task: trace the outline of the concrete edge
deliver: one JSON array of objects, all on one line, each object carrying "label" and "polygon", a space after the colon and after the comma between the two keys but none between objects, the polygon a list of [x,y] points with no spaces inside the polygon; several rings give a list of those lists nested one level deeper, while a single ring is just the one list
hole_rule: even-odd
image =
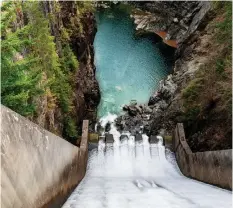
[{"label": "concrete edge", "polygon": [[173,133],[172,145],[175,153],[178,165],[182,173],[186,176],[206,183],[218,186],[218,187],[230,190],[232,190],[232,149],[226,150],[213,151],[199,152],[193,153],[188,144],[186,140],[185,135],[184,128],[182,123],[178,123]]},{"label": "concrete edge", "polygon": [[[55,140],[61,141],[57,143],[61,148],[62,151],[62,145],[69,146],[71,158],[58,172],[56,172],[58,176],[52,185],[47,186],[44,190],[42,187],[40,194],[36,195],[35,199],[30,202],[21,198],[19,198],[21,205],[18,204],[17,206],[29,207],[42,208],[50,208],[61,207],[71,193],[85,176],[88,156],[88,120],[83,121],[83,131],[82,135],[80,148],[73,145],[64,139],[46,130],[22,116],[8,108],[2,105],[1,106],[0,110],[1,116],[1,145],[4,144],[3,138],[3,134],[9,132],[9,131],[13,132],[13,137],[7,138],[7,145],[11,147],[13,146],[9,142],[12,138],[12,142],[18,137],[23,135],[15,136],[19,134],[13,131],[15,127],[14,122],[22,129],[27,129],[32,132],[39,131],[45,136],[41,136],[37,138],[34,134],[30,135],[36,141],[42,142],[40,147],[41,151],[45,146],[42,146],[50,140],[57,141]],[[14,197],[3,189],[1,194],[1,203],[1,207],[8,207],[11,202],[16,205],[16,201]],[[33,143],[34,144],[28,143],[31,141],[21,140],[25,137],[19,139],[17,144],[22,144],[25,148],[30,149],[31,145],[37,146]],[[6,122],[4,119],[4,128],[2,125],[3,115],[8,118],[13,118],[13,123]],[[46,150],[47,152],[51,150],[50,155],[56,159],[55,151],[52,150],[56,147]],[[16,189],[12,190],[14,193],[18,194],[18,189],[22,194],[25,187],[20,188],[20,185],[16,191]],[[51,158],[47,158],[48,164],[50,161],[51,167],[51,171],[57,171],[53,170]],[[1,171],[5,170],[5,166],[1,166]],[[42,178],[47,176],[42,172]],[[29,189],[28,192],[33,192],[33,189]],[[7,204],[4,199],[7,195]],[[28,163],[30,161],[24,161],[24,163]],[[14,170],[10,172],[14,175]],[[42,166],[36,166],[40,169]],[[63,152],[64,151],[68,150],[63,148]],[[14,181],[12,181],[12,185],[14,185]],[[23,169],[22,170],[27,171],[29,170]],[[10,179],[12,177],[7,175]],[[9,152],[3,152],[7,154]],[[15,186],[19,186],[16,183]],[[27,144],[25,147],[25,142]],[[29,160],[33,158],[32,156]],[[8,128],[8,131],[5,129]],[[37,169],[34,170],[37,172]],[[22,158],[18,158],[19,160]]]},{"label": "concrete edge", "polygon": [[[85,176],[87,164],[88,156],[88,129],[89,121],[87,120],[83,120],[82,130],[81,143],[80,141],[79,153],[67,167],[64,167],[64,171],[58,184],[56,184],[60,190],[51,200],[51,201],[43,205],[41,208],[53,208],[62,207],[62,206],[66,201],[70,195],[77,186]],[[48,190],[48,193],[50,193],[50,190]],[[69,184],[69,186],[66,185]]]}]

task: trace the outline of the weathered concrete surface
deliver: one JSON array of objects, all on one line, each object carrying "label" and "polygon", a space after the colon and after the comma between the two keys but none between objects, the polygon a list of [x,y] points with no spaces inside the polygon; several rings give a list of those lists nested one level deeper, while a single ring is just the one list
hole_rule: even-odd
[{"label": "weathered concrete surface", "polygon": [[126,140],[130,138],[128,136],[123,134],[123,135],[120,136],[120,141],[122,141],[126,139]]},{"label": "weathered concrete surface", "polygon": [[113,143],[114,142],[114,138],[112,134],[105,134],[105,142],[108,143]]},{"label": "weathered concrete surface", "polygon": [[[84,176],[86,168],[87,158],[87,128],[84,128],[80,148],[77,147],[69,143],[63,139],[49,132],[9,109],[1,105],[1,117],[2,121],[1,132],[1,187],[1,208],[23,208],[60,207],[60,206],[73,188],[79,183]],[[88,121],[85,121],[83,125],[88,126]]]},{"label": "weathered concrete surface", "polygon": [[176,127],[173,137],[173,148],[176,156],[177,162],[181,171],[185,176],[189,177],[211,184],[224,188],[232,190],[232,150],[209,151],[193,153],[190,148],[186,141],[184,131],[183,124],[179,123]]},{"label": "weathered concrete surface", "polygon": [[151,144],[157,144],[159,142],[159,138],[158,140],[157,136],[152,136],[154,135],[150,136],[149,141]]},{"label": "weathered concrete surface", "polygon": [[136,134],[135,139],[135,141],[142,141],[143,139],[141,134]]}]

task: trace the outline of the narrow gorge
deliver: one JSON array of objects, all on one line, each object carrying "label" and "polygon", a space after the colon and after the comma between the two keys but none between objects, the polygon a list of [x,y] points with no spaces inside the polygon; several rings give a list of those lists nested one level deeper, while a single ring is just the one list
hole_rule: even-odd
[{"label": "narrow gorge", "polygon": [[[227,149],[231,149],[232,145],[231,110],[231,42],[231,19],[231,4],[221,2],[217,3],[205,2],[150,2],[144,3],[132,2],[128,4],[111,5],[111,9],[102,8],[97,17],[99,31],[95,39],[95,61],[97,68],[97,78],[99,82],[102,96],[99,107],[99,116],[110,114],[115,114],[119,117],[115,120],[118,131],[130,131],[134,136],[141,131],[149,136],[159,134],[168,138],[172,136],[172,132],[177,122],[184,123],[187,134],[189,144],[194,151],[201,151]],[[130,34],[129,41],[126,36],[128,31]],[[127,24],[132,27],[127,29]]]},{"label": "narrow gorge", "polygon": [[165,46],[159,38],[152,34],[150,38],[144,37],[138,37],[135,33],[135,29],[133,21],[130,16],[130,6],[126,5],[113,5],[108,9],[102,9],[96,14],[97,24],[97,32],[94,43],[95,51],[95,62],[97,79],[100,85],[101,95],[101,100],[98,111],[98,117],[106,116],[108,113],[113,114],[120,114],[124,105],[129,103],[134,100],[140,103],[146,103],[157,87],[159,81],[167,75],[171,70],[171,65],[165,60],[172,57],[163,56],[162,54],[173,50]]},{"label": "narrow gorge", "polygon": [[1,204],[3,208],[56,208],[60,207],[67,208],[127,208],[147,207],[176,208],[213,208],[217,207],[226,208],[232,206],[232,2],[218,1],[94,1],[3,1],[1,5],[1,123],[2,183]]}]

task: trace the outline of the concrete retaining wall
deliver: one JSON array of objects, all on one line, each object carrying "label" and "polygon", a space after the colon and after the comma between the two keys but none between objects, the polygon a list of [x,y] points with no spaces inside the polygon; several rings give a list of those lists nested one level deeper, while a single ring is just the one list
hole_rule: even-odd
[{"label": "concrete retaining wall", "polygon": [[185,176],[196,179],[200,181],[218,186],[224,188],[232,190],[232,150],[209,151],[203,152],[199,152],[193,153],[190,148],[186,141],[183,124],[179,123],[176,127],[173,137],[173,148],[176,156],[177,162],[181,171]]},{"label": "concrete retaining wall", "polygon": [[3,106],[1,106],[1,172],[1,208],[22,208],[61,207],[67,197],[72,190],[81,180],[85,174],[87,162],[87,149],[88,121],[84,121],[83,135],[82,138],[80,148],[73,145],[61,138],[49,132],[9,109]]}]

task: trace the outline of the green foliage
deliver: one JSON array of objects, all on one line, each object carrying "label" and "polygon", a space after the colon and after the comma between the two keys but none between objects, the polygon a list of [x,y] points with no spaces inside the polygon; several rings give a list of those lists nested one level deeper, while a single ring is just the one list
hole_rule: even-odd
[{"label": "green foliage", "polygon": [[223,13],[224,14],[222,18],[216,23],[216,27],[218,30],[217,36],[216,37],[218,41],[218,42],[223,43],[228,43],[228,47],[231,47],[232,39],[232,2],[218,2],[216,6],[218,11]]},{"label": "green foliage", "polygon": [[[26,27],[21,30],[16,30],[15,32],[11,32],[7,33],[7,30],[13,30],[11,21],[15,21],[15,17],[16,16],[12,15],[13,19],[5,18],[2,19],[2,48],[1,63],[2,68],[1,75],[2,80],[1,85],[1,93],[2,103],[7,106],[11,108],[17,112],[25,116],[34,114],[36,110],[36,106],[33,101],[33,97],[42,93],[44,91],[39,88],[38,84],[41,78],[40,74],[38,72],[37,61],[36,57],[31,54],[25,54],[23,58],[22,52],[28,49],[32,44],[31,40],[21,38],[28,35],[28,28]],[[7,2],[2,9],[2,13],[7,17],[11,16],[12,12],[18,7],[18,3]]]},{"label": "green foliage", "polygon": [[1,8],[1,34],[3,37],[6,36],[7,29],[12,29],[13,27],[13,26],[12,22],[16,20],[16,15],[15,11],[16,7],[16,3],[14,2],[9,1],[5,3],[4,3]]},{"label": "green foliage", "polygon": [[218,59],[216,62],[216,71],[218,74],[222,74],[224,72],[225,68],[225,63],[223,59]]},{"label": "green foliage", "polygon": [[55,43],[53,42],[54,38],[50,33],[49,24],[48,20],[43,16],[43,12],[41,11],[41,7],[39,6],[39,2],[28,2],[25,6],[26,13],[28,14],[29,24],[28,23],[30,38],[33,42],[32,49],[31,47],[32,53],[41,61],[39,61],[41,65],[43,71],[45,71],[48,77],[55,75],[55,77],[59,77],[61,73],[59,59],[58,55],[56,51]]},{"label": "green foliage", "polygon": [[[56,45],[50,29],[50,23],[55,23],[57,17],[61,9],[59,2],[53,2],[54,6],[54,10],[46,18],[42,10],[42,2],[37,1],[19,2],[8,1],[3,3],[1,10],[2,17],[1,22],[2,46],[1,45],[2,54],[1,59],[2,69],[1,96],[3,104],[11,108],[22,115],[33,117],[37,115],[38,103],[38,99],[42,96],[47,96],[48,91],[52,97],[52,103],[48,103],[47,108],[59,108],[62,110],[64,122],[64,133],[67,138],[73,138],[77,137],[77,124],[70,116],[74,110],[73,105],[73,78],[78,68],[79,64],[69,44],[70,38],[69,30],[61,26],[60,33],[56,35],[56,40],[60,43],[61,49]],[[57,50],[61,50],[59,56]],[[78,17],[75,18],[80,21]]]},{"label": "green foliage", "polygon": [[182,92],[183,97],[187,100],[186,101],[187,104],[193,102],[195,100],[199,93],[201,88],[203,87],[203,79],[201,78],[197,78],[193,80],[190,83]]},{"label": "green foliage", "polygon": [[[59,44],[57,48],[59,48],[59,55],[58,59],[60,64],[60,71],[59,75],[55,77],[54,82],[51,89],[57,96],[59,102],[59,106],[61,107],[63,115],[64,125],[63,136],[68,139],[71,140],[75,138],[75,136],[77,140],[77,124],[72,120],[71,115],[74,110],[73,103],[74,95],[73,91],[74,83],[73,79],[79,66],[79,63],[70,46],[69,43],[72,32],[69,32],[69,30],[63,26],[61,26],[59,35],[58,33],[56,37]],[[55,10],[53,14],[54,18],[50,19],[52,25],[57,21],[55,17],[59,16],[60,8],[58,1],[55,5]],[[77,18],[79,17],[74,17]]]},{"label": "green foliage", "polygon": [[62,53],[60,60],[61,65],[64,73],[67,75],[71,72],[74,72],[78,69],[79,65],[79,64],[76,57],[68,44],[66,44],[63,46]]},{"label": "green foliage", "polygon": [[82,16],[87,12],[94,12],[95,10],[95,6],[94,8],[93,2],[89,1],[76,1],[75,4],[76,2],[77,10],[77,14],[81,15]]},{"label": "green foliage", "polygon": [[186,120],[191,121],[189,120],[193,121],[197,120],[198,115],[200,114],[201,110],[199,106],[192,106],[190,107],[189,107],[186,113],[185,118]]},{"label": "green foliage", "polygon": [[69,41],[70,39],[68,31],[64,28],[62,28],[61,31],[61,40],[64,41]]},{"label": "green foliage", "polygon": [[197,71],[193,80],[189,84],[182,92],[182,98],[185,110],[184,116],[187,121],[196,121],[199,119],[208,119],[211,114],[213,118],[220,117],[227,122],[231,120],[232,110],[232,59],[231,55],[232,41],[232,2],[226,2],[220,1],[213,4],[215,5],[216,17],[212,23],[214,27],[215,31],[212,47],[218,51],[214,56]]},{"label": "green foliage", "polygon": [[197,103],[197,98],[198,98],[201,91],[204,86],[203,79],[201,78],[195,78],[195,79],[191,81],[189,85],[182,91],[182,96],[184,100],[184,106],[186,110],[185,113],[185,119],[188,120],[196,120],[200,112],[200,107]]},{"label": "green foliage", "polygon": [[70,138],[72,140],[76,140],[78,136],[77,126],[75,120],[73,119],[69,116],[67,117],[66,117],[64,125],[65,125],[65,129],[64,127],[65,131],[64,134],[66,138]]}]

